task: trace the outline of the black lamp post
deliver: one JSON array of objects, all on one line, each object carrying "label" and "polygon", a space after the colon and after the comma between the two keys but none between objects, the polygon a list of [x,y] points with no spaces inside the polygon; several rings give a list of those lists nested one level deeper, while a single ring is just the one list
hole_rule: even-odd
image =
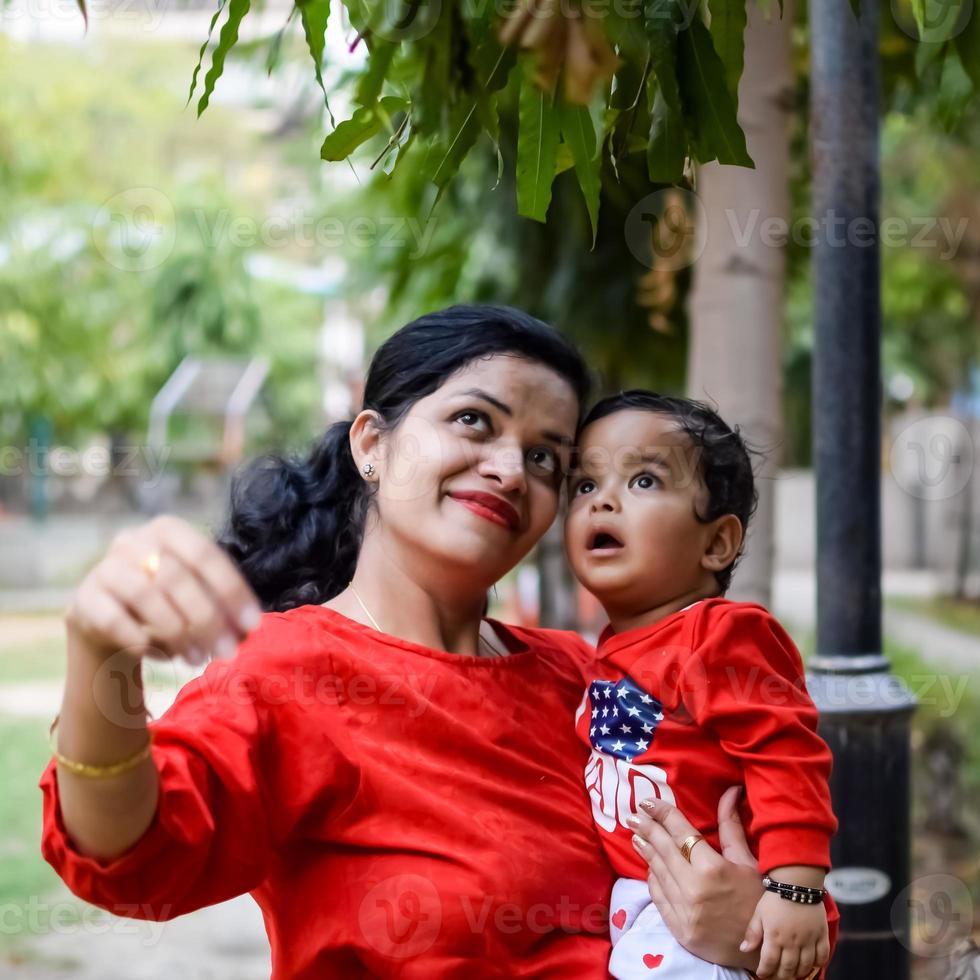
[{"label": "black lamp post", "polygon": [[909,728],[915,700],[882,654],[880,489],[881,429],[880,334],[878,0],[861,0],[857,19],[848,0],[810,0],[813,205],[818,228],[813,253],[815,320],[813,379],[814,450],[817,487],[817,656],[811,661],[808,685],[821,714],[821,733],[834,751],[833,800],[841,826],[831,851],[834,868],[827,883],[841,910],[841,935],[830,973],[831,980],[909,979],[909,910],[897,899],[910,880],[910,767]]}]

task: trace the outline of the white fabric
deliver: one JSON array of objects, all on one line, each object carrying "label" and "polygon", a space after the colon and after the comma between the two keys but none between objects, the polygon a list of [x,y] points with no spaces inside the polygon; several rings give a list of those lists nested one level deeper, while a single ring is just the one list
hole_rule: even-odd
[{"label": "white fabric", "polygon": [[621,878],[614,884],[610,906],[610,928],[613,947],[608,970],[616,980],[633,980],[637,978],[654,980],[749,980],[748,972],[713,964],[692,954],[675,940],[650,897],[645,881]]}]

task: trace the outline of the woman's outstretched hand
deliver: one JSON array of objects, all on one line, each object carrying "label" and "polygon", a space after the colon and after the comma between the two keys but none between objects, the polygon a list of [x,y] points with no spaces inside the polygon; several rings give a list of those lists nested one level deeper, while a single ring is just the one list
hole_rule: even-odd
[{"label": "woman's outstretched hand", "polygon": [[754,910],[764,891],[756,860],[749,849],[737,810],[737,801],[742,787],[735,786],[726,791],[720,800],[718,811],[721,855],[703,839],[690,851],[690,864],[679,851],[683,840],[698,832],[677,808],[662,801],[649,801],[653,806],[641,805],[646,812],[636,815],[634,828],[634,847],[649,865],[648,884],[651,896],[670,931],[681,945],[699,957],[718,964],[755,970],[759,960],[758,950],[744,954],[739,948]]},{"label": "woman's outstretched hand", "polygon": [[64,616],[70,637],[78,645],[109,655],[125,649],[138,658],[145,655],[161,658],[179,656],[198,666],[212,654],[218,657],[233,657],[238,643],[258,622],[262,611],[256,596],[226,553],[215,542],[185,521],[172,516],[161,516],[146,524],[117,534],[105,556],[87,573],[75,592]]}]

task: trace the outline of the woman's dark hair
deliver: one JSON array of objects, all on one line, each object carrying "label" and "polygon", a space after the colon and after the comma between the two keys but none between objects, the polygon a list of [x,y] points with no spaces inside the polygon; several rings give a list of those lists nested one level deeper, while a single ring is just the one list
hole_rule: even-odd
[{"label": "woman's dark hair", "polygon": [[[737,425],[733,430],[709,405],[690,399],[664,395],[640,389],[631,389],[603,399],[591,409],[579,427],[579,436],[590,423],[622,410],[642,410],[670,417],[687,436],[697,451],[698,475],[709,495],[706,513],[695,512],[696,519],[702,523],[709,523],[723,515],[734,514],[742,523],[743,539],[758,503],[750,454],[759,453],[747,445]],[[729,566],[715,574],[722,596],[728,591],[735,568],[743,553],[741,548],[735,559]]]},{"label": "woman's dark hair", "polygon": [[[321,604],[345,589],[354,572],[369,504],[369,490],[355,466],[349,443],[351,420],[331,424],[304,458],[268,454],[251,461],[232,481],[229,518],[217,541],[237,564],[266,610],[282,611],[306,604]],[[583,406],[591,388],[589,371],[576,348],[551,326],[519,310],[503,306],[458,305],[422,316],[400,329],[376,351],[368,371],[362,408],[378,412],[386,429],[394,428],[416,402],[432,393],[472,361],[498,354],[518,355],[547,366],[567,380]]]}]

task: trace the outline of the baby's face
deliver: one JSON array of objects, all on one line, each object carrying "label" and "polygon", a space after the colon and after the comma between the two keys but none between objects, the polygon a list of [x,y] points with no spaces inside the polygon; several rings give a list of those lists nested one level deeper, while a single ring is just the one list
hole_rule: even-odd
[{"label": "baby's face", "polygon": [[671,417],[640,410],[624,410],[600,419],[586,428],[580,441],[580,468],[569,477],[569,509],[565,527],[565,548],[575,575],[604,605],[622,615],[635,614],[689,593],[705,580],[705,570],[700,564],[713,532],[696,518],[696,509],[704,514],[707,493],[699,477],[699,452]]}]

